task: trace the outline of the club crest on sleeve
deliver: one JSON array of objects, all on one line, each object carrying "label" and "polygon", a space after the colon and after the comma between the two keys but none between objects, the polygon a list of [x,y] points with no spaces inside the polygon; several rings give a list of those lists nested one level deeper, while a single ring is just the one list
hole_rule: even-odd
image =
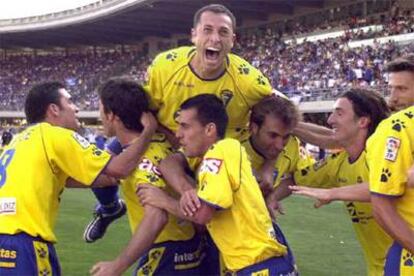
[{"label": "club crest on sleeve", "polygon": [[385,152],[384,159],[390,161],[394,162],[396,160],[400,146],[401,142],[400,140],[394,137],[388,137],[387,139]]},{"label": "club crest on sleeve", "polygon": [[218,174],[220,170],[223,160],[219,159],[211,158],[205,158],[207,159],[203,159],[203,161],[201,165],[200,170],[199,172],[202,173],[206,172],[207,173]]},{"label": "club crest on sleeve", "polygon": [[77,133],[75,133],[77,132],[73,133],[73,138],[79,143],[81,147],[85,149],[89,147],[90,145],[89,141],[88,140]]}]

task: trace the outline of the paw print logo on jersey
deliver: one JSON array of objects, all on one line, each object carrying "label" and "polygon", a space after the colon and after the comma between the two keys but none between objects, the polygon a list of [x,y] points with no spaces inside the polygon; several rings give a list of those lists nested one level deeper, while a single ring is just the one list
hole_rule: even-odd
[{"label": "paw print logo on jersey", "polygon": [[248,75],[250,71],[250,70],[247,66],[246,64],[242,64],[238,67],[239,73],[240,74]]},{"label": "paw print logo on jersey", "polygon": [[331,159],[334,159],[338,157],[339,155],[339,153],[334,153],[332,154],[331,155]]},{"label": "paw print logo on jersey", "polygon": [[360,221],[360,219],[358,217],[356,208],[354,203],[352,202],[350,202],[346,204],[346,207],[348,212],[351,217],[352,222],[355,223],[359,223]]},{"label": "paw print logo on jersey", "polygon": [[411,111],[407,112],[403,114],[410,119],[412,119],[414,116],[413,112]]},{"label": "paw print logo on jersey", "polygon": [[396,120],[392,120],[392,125],[393,123],[392,129],[399,132],[404,128],[405,128],[405,123],[399,119],[394,119]]},{"label": "paw print logo on jersey", "polygon": [[381,182],[388,182],[389,176],[390,178],[392,174],[391,173],[389,170],[390,169],[384,169],[383,167],[380,179]]},{"label": "paw print logo on jersey", "polygon": [[159,179],[160,178],[153,174],[147,174],[146,177],[147,178],[149,182],[153,183],[158,181]]},{"label": "paw print logo on jersey", "polygon": [[37,248],[36,250],[39,257],[41,258],[45,258],[47,255],[47,251],[43,248]]},{"label": "paw print logo on jersey", "polygon": [[258,84],[261,85],[265,85],[266,83],[265,79],[263,75],[259,75],[256,80],[257,80]]},{"label": "paw print logo on jersey", "polygon": [[171,52],[167,54],[166,59],[169,60],[174,61],[176,60],[178,56],[176,52]]},{"label": "paw print logo on jersey", "polygon": [[405,250],[404,250],[403,261],[404,266],[408,266],[413,267],[414,265],[414,258],[413,254],[412,254],[409,252]]},{"label": "paw print logo on jersey", "polygon": [[301,170],[301,174],[302,176],[306,176],[309,172],[310,171],[310,167],[307,167]]},{"label": "paw print logo on jersey", "polygon": [[47,269],[46,268],[42,269],[40,272],[39,270],[39,275],[42,276],[46,276],[51,275],[51,272]]}]

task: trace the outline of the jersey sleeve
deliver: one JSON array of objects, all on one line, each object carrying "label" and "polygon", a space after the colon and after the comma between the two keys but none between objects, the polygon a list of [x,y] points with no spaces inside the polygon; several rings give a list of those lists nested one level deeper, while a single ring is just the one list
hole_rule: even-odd
[{"label": "jersey sleeve", "polygon": [[294,179],[296,184],[301,186],[305,186],[319,188],[328,188],[337,187],[338,185],[335,177],[337,173],[338,161],[338,154],[334,154],[324,159],[320,160],[312,165],[302,168],[294,173]]},{"label": "jersey sleeve", "polygon": [[407,178],[407,173],[410,167],[413,162],[411,141],[408,132],[410,130],[403,127],[405,122],[403,117],[392,120],[389,119],[382,122],[368,142],[367,155],[368,164],[370,172],[369,176],[370,192],[380,194],[391,196],[399,196],[405,193]]},{"label": "jersey sleeve", "polygon": [[94,145],[89,143],[86,139],[77,133],[72,131],[57,127],[42,127],[42,134],[43,144],[49,163],[55,174],[59,170],[63,171],[66,175],[71,177],[77,181],[86,185],[91,185],[94,181],[104,169],[108,163],[111,157],[110,154],[98,148]]},{"label": "jersey sleeve", "polygon": [[162,62],[165,58],[163,54],[159,54],[153,61],[147,70],[147,81],[145,87],[145,89],[149,96],[149,100],[151,109],[155,110],[159,110],[162,104],[162,99],[163,95],[162,90],[163,77],[162,70],[163,62]]},{"label": "jersey sleeve", "polygon": [[198,179],[198,195],[200,199],[218,209],[225,209],[230,207],[233,202],[233,193],[231,181],[231,176],[228,171],[229,164],[228,164],[222,151],[216,148],[209,151],[203,159],[199,170]]}]

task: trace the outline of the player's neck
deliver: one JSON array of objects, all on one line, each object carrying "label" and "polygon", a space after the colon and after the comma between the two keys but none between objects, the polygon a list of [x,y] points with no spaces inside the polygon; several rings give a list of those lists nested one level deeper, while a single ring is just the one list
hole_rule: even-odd
[{"label": "player's neck", "polygon": [[211,80],[219,78],[222,75],[226,68],[224,61],[223,64],[219,68],[212,70],[211,70],[205,67],[203,63],[199,57],[196,54],[190,62],[190,66],[194,73],[200,78],[204,80]]},{"label": "player's neck", "polygon": [[349,162],[353,163],[353,162],[357,160],[365,148],[366,139],[363,137],[356,137],[358,138],[354,139],[345,145],[344,144],[344,148],[348,154],[349,158]]},{"label": "player's neck", "polygon": [[116,132],[116,136],[122,146],[125,146],[130,144],[135,139],[140,136],[141,133],[136,131],[125,129],[117,131]]}]

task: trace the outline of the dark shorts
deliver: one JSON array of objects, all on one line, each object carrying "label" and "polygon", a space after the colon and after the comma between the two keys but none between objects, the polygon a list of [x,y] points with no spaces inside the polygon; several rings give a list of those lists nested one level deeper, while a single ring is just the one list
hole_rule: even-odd
[{"label": "dark shorts", "polygon": [[414,256],[410,252],[403,248],[395,241],[388,251],[385,263],[384,272],[384,276],[414,275]]},{"label": "dark shorts", "polygon": [[0,234],[0,275],[14,275],[18,276],[25,275],[61,275],[60,267],[55,249],[52,243],[44,241],[39,238],[33,237],[24,233],[20,233],[14,235]]},{"label": "dark shorts", "polygon": [[196,234],[192,239],[185,241],[175,241],[159,243],[153,245],[150,250],[147,251],[145,255],[138,260],[138,264],[133,275],[198,275],[202,274],[201,265],[206,257],[205,244],[201,236]]}]

